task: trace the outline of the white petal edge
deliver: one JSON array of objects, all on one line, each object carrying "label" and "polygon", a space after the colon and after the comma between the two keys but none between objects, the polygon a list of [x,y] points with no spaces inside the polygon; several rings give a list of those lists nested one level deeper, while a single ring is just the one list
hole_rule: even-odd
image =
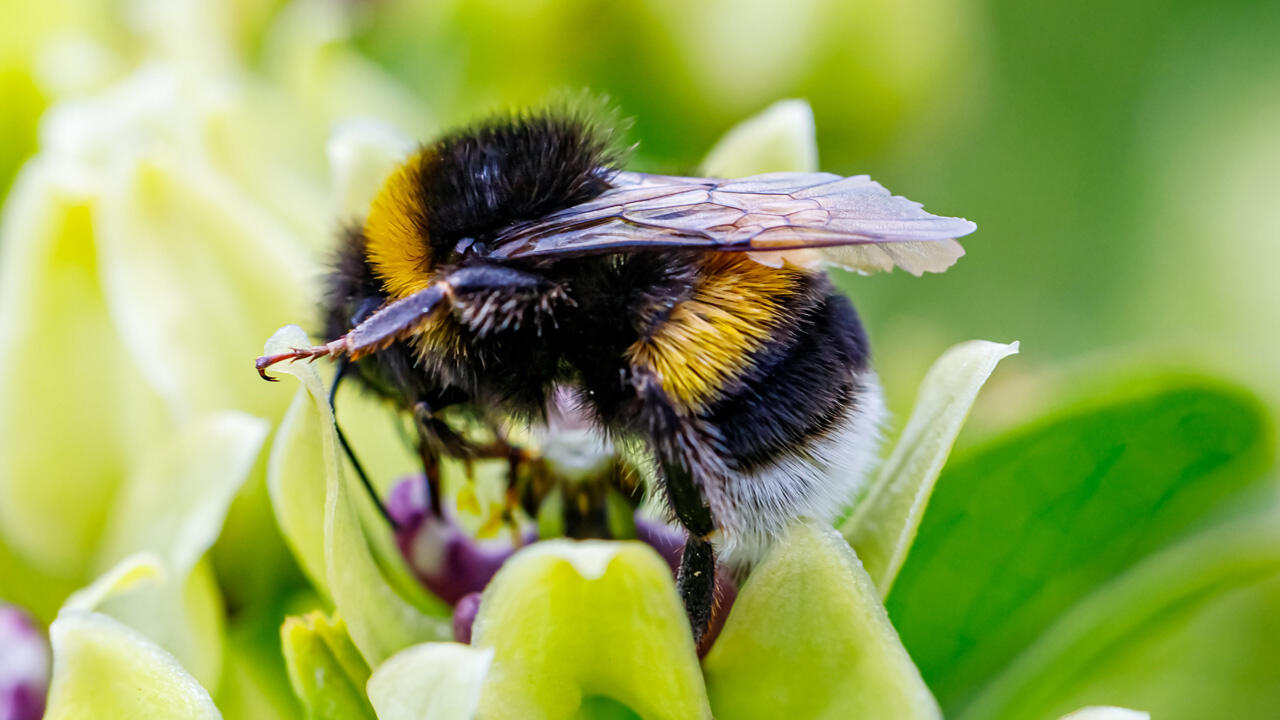
[{"label": "white petal edge", "polygon": [[569,563],[584,580],[597,580],[603,577],[615,557],[619,554],[620,546],[615,542],[588,540],[574,540],[557,539],[537,543],[523,550],[522,555],[530,559],[548,556],[562,559]]},{"label": "white petal edge", "polygon": [[232,500],[249,475],[270,428],[266,421],[238,411],[210,413],[193,421],[143,459],[141,466],[118,496],[99,548],[100,568],[116,558],[139,552],[149,552],[166,557],[168,568],[175,576],[188,574],[218,538]]},{"label": "white petal edge", "polygon": [[711,177],[743,177],[761,173],[782,171],[815,172],[818,168],[818,153],[813,112],[807,101],[796,99],[779,101],[728,130],[708,153],[701,164],[701,171]]},{"label": "white petal edge", "polygon": [[163,581],[166,576],[163,559],[154,553],[147,552],[133,555],[122,559],[88,586],[71,594],[67,599],[60,612],[73,611],[92,611],[108,599],[128,592],[140,583],[148,581]]},{"label": "white petal edge", "polygon": [[887,596],[911,546],[935,483],[980,389],[1002,359],[1019,351],[1019,342],[1005,344],[975,340],[951,347],[933,364],[922,382],[914,409],[890,457],[880,469],[868,492],[842,527],[841,532],[855,549],[883,597]]},{"label": "white petal edge", "polygon": [[1150,713],[1117,707],[1105,706],[1094,706],[1080,709],[1062,717],[1061,720],[1150,720]]},{"label": "white petal edge", "polygon": [[374,671],[367,684],[367,693],[379,720],[468,720],[473,717],[480,701],[482,687],[494,655],[493,649],[479,649],[456,643],[424,643],[406,649],[391,657]]}]

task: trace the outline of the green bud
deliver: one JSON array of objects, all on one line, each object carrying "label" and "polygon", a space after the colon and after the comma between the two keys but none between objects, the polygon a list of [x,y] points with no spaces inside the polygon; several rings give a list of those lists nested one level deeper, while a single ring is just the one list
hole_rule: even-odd
[{"label": "green bud", "polygon": [[345,623],[337,616],[329,617],[317,610],[301,617],[292,616],[286,619],[281,629],[283,651],[290,681],[311,720],[374,720],[375,716],[364,689],[372,672],[347,634]]}]

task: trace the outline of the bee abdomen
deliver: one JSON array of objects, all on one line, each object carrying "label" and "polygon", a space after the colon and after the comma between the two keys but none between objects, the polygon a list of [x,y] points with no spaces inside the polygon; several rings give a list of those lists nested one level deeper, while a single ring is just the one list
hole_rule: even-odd
[{"label": "bee abdomen", "polygon": [[734,562],[753,561],[788,524],[801,516],[828,522],[851,499],[875,453],[879,438],[878,427],[884,413],[878,381],[870,367],[866,336],[851,303],[822,282],[827,294],[788,328],[791,339],[751,356],[748,368],[729,391],[700,416],[718,431],[725,455],[726,477],[704,479],[704,489],[718,524],[724,532],[724,553]]}]

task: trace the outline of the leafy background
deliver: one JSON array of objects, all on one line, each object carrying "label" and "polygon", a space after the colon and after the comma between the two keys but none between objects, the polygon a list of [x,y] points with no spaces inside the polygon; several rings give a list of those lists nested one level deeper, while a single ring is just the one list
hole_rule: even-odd
[{"label": "leafy background", "polygon": [[[333,119],[379,113],[424,138],[458,121],[580,87],[608,95],[631,124],[636,168],[688,172],[728,127],[783,97],[805,97],[814,109],[822,169],[849,174],[865,172],[938,213],[966,216],[980,224],[964,259],[944,276],[839,277],[871,328],[879,370],[900,429],[925,370],[944,348],[971,337],[1023,343],[989,383],[920,524],[919,537],[885,602],[904,643],[949,717],[1049,717],[1096,701],[1140,707],[1163,717],[1263,717],[1280,704],[1280,540],[1276,531],[1273,415],[1280,406],[1280,375],[1275,372],[1280,326],[1280,223],[1273,211],[1280,184],[1280,5],[1273,2],[1182,2],[842,1],[417,2],[380,0],[342,3],[351,31],[331,41],[333,55],[354,51],[412,91],[412,107],[384,99],[370,79],[364,105],[324,109]],[[53,42],[74,32],[93,33],[126,61],[141,54],[134,37],[146,22],[147,3],[3,0],[0,30],[0,188],[7,188],[36,144],[40,114],[70,86],[88,83],[74,45]],[[214,14],[256,71],[280,76],[279,34],[319,3],[234,0]],[[269,597],[271,610],[234,613],[226,633],[274,642],[280,613],[307,608],[296,596],[240,578],[227,603]],[[236,522],[253,523],[253,513],[236,513],[216,552],[235,556]],[[305,593],[301,574],[288,567],[280,584]],[[276,653],[239,653],[240,671]],[[29,597],[0,582],[0,598]]]}]

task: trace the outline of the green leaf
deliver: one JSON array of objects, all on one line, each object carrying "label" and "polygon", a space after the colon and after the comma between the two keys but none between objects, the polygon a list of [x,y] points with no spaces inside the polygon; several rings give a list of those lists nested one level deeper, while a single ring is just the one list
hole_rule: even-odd
[{"label": "green leaf", "polygon": [[[355,501],[364,488],[352,488],[338,465],[336,435],[324,385],[315,367],[305,362],[279,365],[275,371],[298,378],[311,401],[296,406],[298,412],[312,417],[299,419],[289,435],[279,434],[276,443],[292,443],[297,432],[311,430],[319,432],[325,487],[323,514],[322,551],[325,582],[338,614],[346,621],[352,640],[372,667],[404,647],[425,641],[451,638],[451,624],[445,617],[428,615],[400,594],[387,577],[365,531]],[[307,482],[316,483],[319,477],[299,475],[278,479],[283,491],[274,493],[272,498],[285,505],[276,509],[279,516],[293,519],[281,525],[288,535],[303,527],[306,534],[293,534],[292,541],[313,564],[317,554],[314,531],[316,520],[315,493],[289,492]],[[268,354],[310,344],[308,336],[297,326],[286,326],[270,338],[264,350]],[[376,530],[391,535],[385,523]],[[301,463],[299,467],[314,468],[315,463]],[[397,572],[408,574],[403,566]],[[396,559],[385,556],[384,562]]]},{"label": "green leaf", "polygon": [[730,129],[709,152],[701,164],[701,171],[712,177],[740,177],[763,173],[783,171],[812,172],[818,170],[818,155],[813,114],[808,102],[801,100],[782,100]]},{"label": "green leaf", "polygon": [[352,642],[340,618],[328,618],[318,610],[301,617],[288,617],[281,629],[283,649],[291,684],[312,720],[373,720],[373,710],[365,693],[365,686],[369,679],[370,668]]},{"label": "green leaf", "polygon": [[1147,555],[1174,540],[1259,482],[1272,457],[1270,426],[1254,400],[1208,383],[1184,380],[1169,388],[1038,424],[951,465],[944,471],[887,606],[905,643],[949,716],[958,714],[991,679],[1062,614],[1089,593]]},{"label": "green leaf", "polygon": [[472,647],[493,652],[477,715],[482,718],[570,718],[590,707],[624,708],[649,720],[709,718],[710,714],[688,622],[673,583],[669,566],[649,547],[637,542],[619,542],[554,540],[533,544],[508,560],[485,591],[473,631]]},{"label": "green leaf", "polygon": [[849,546],[834,530],[797,524],[751,574],[738,597],[719,637],[704,661],[707,688],[717,720],[841,718],[941,718],[938,707],[890,623],[876,589]]},{"label": "green leaf", "polygon": [[367,685],[368,696],[377,712],[378,720],[472,720],[480,702],[481,692],[494,652],[456,643],[424,643],[404,650],[389,659],[375,670]]},{"label": "green leaf", "polygon": [[1099,588],[1059,618],[978,696],[961,717],[975,720],[979,718],[1036,719],[1084,704],[1121,704],[1144,708],[1160,719],[1265,716],[1265,708],[1280,707],[1280,684],[1274,682],[1275,669],[1280,663],[1280,648],[1265,638],[1273,637],[1280,604],[1280,503],[1272,502],[1265,512],[1247,514],[1196,535],[1154,555],[1114,581]]},{"label": "green leaf", "polygon": [[952,347],[938,359],[926,374],[918,393],[915,407],[889,459],[880,469],[866,496],[860,501],[841,531],[857,552],[883,598],[887,595],[912,543],[935,483],[977,394],[1000,360],[1019,351],[1017,342],[1007,345],[975,340]]}]

